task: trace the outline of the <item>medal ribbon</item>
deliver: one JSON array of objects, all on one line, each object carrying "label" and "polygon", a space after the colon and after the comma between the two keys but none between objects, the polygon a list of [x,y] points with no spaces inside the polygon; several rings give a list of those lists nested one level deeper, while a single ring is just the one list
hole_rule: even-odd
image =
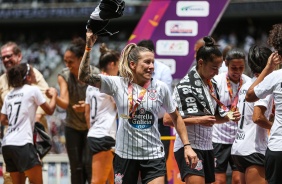
[{"label": "medal ribbon", "polygon": [[130,118],[133,118],[135,114],[135,112],[138,107],[141,103],[143,98],[144,97],[148,87],[150,85],[150,81],[146,82],[138,96],[138,97],[135,104],[133,106],[133,87],[132,83],[129,83],[128,86],[128,93],[129,109],[129,114]]},{"label": "medal ribbon", "polygon": [[214,93],[213,85],[212,84],[211,80],[207,80],[208,85],[210,94],[219,106],[225,111],[229,111],[229,110],[223,103],[218,100]]},{"label": "medal ribbon", "polygon": [[233,92],[231,82],[228,76],[229,75],[226,75],[227,85],[227,87],[228,89],[231,102],[231,105],[230,110],[234,112],[236,110],[238,101],[239,99],[239,93],[241,86],[242,88],[243,82],[242,78],[240,78],[239,87],[238,85],[238,90],[235,97],[234,98],[233,102],[232,100]]}]

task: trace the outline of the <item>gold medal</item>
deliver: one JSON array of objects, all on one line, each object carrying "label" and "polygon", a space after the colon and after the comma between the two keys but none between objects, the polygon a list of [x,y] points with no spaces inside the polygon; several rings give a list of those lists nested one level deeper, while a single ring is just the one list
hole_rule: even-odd
[{"label": "gold medal", "polygon": [[226,113],[228,114],[227,115],[230,120],[235,120],[234,116],[233,115],[234,112],[230,111]]},{"label": "gold medal", "polygon": [[130,116],[123,114],[121,114],[120,117],[124,119],[130,119]]}]

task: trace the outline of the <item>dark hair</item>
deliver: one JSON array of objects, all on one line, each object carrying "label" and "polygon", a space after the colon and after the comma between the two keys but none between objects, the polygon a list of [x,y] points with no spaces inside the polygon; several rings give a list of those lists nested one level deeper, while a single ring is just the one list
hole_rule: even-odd
[{"label": "dark hair", "polygon": [[196,54],[196,59],[198,62],[201,58],[205,63],[209,62],[212,62],[215,57],[222,57],[222,53],[220,51],[217,44],[216,46],[213,38],[209,36],[205,36],[203,39],[205,43],[205,45],[199,48],[199,49]]},{"label": "dark hair", "polygon": [[80,37],[76,38],[71,42],[71,43],[66,50],[66,51],[70,51],[75,54],[75,56],[79,58],[83,56],[85,49],[85,40]]},{"label": "dark hair", "polygon": [[108,63],[112,62],[117,63],[119,60],[120,55],[119,52],[118,52],[114,50],[108,49],[105,43],[102,43],[100,46],[100,52],[101,54],[99,60],[99,68],[101,69],[105,69],[108,64]]},{"label": "dark hair", "polygon": [[151,51],[155,52],[155,48],[154,44],[152,40],[142,40],[138,42],[137,45],[138,46],[144,47],[149,49]]},{"label": "dark hair", "polygon": [[265,67],[267,63],[268,59],[272,52],[269,48],[265,47],[260,47],[256,45],[254,45],[249,49],[248,58],[248,64],[250,68],[253,73],[261,73],[262,71]]},{"label": "dark hair", "polygon": [[30,65],[26,63],[21,63],[21,64],[14,66],[7,70],[7,75],[8,83],[9,87],[14,87],[12,88],[21,87],[25,84],[26,84],[26,78],[30,73],[32,69]]},{"label": "dark hair", "polygon": [[225,61],[227,53],[234,47],[232,45],[228,45],[222,50],[223,60]]},{"label": "dark hair", "polygon": [[225,59],[225,63],[227,67],[228,66],[230,61],[234,59],[243,59],[245,63],[245,61],[246,57],[244,51],[241,49],[235,48],[230,50],[229,50],[226,55]]},{"label": "dark hair", "polygon": [[272,26],[272,30],[270,32],[268,39],[268,44],[274,48],[274,49],[278,51],[279,55],[282,55],[282,24],[280,23],[281,24],[276,24]]}]

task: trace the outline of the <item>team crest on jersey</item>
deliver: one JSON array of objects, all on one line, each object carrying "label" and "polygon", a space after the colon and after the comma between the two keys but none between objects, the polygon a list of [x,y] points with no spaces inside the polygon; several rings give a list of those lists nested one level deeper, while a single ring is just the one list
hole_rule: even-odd
[{"label": "team crest on jersey", "polygon": [[117,174],[115,174],[115,180],[114,178],[115,184],[122,184],[123,183],[123,179],[124,175],[119,173]]},{"label": "team crest on jersey", "polygon": [[147,88],[148,94],[148,98],[153,101],[155,101],[157,98],[157,90],[152,88],[148,89]]},{"label": "team crest on jersey", "polygon": [[145,129],[149,128],[154,124],[154,120],[155,120],[154,116],[152,112],[147,110],[144,108],[140,108],[140,109],[136,111],[134,117],[132,119],[128,119],[129,124],[133,127],[137,129]]},{"label": "team crest on jersey", "polygon": [[199,160],[195,168],[195,169],[199,171],[203,169],[202,160]]}]

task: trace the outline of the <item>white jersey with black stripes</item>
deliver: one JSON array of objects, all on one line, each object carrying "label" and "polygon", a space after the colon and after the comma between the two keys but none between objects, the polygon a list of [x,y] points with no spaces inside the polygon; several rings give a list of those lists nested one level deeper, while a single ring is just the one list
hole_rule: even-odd
[{"label": "white jersey with black stripes", "polygon": [[[118,131],[117,129],[116,140],[115,153],[122,158],[129,159],[143,160],[150,159],[154,159],[164,157],[164,149],[160,138],[160,134],[158,130],[158,113],[162,107],[169,113],[175,112],[176,108],[172,101],[170,90],[166,84],[158,80],[152,80],[141,102],[135,112],[134,118],[128,119],[129,111],[129,93],[128,86],[129,82],[125,78],[114,76],[105,76],[101,75],[101,92],[113,96],[118,110],[119,120]],[[134,105],[143,87],[136,84],[132,83],[133,90],[132,91]]]}]

